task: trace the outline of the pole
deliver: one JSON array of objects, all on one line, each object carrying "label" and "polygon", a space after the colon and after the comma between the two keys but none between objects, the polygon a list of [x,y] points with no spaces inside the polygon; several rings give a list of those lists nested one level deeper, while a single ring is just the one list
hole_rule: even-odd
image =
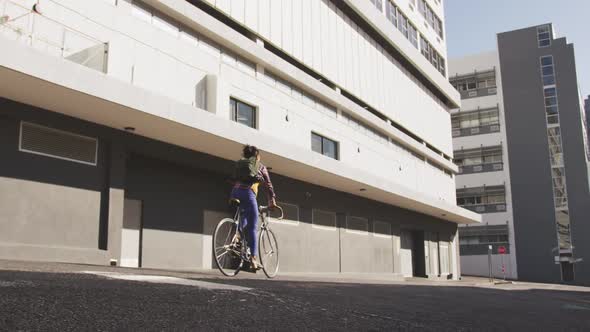
[{"label": "pole", "polygon": [[502,268],[503,278],[505,282],[506,280],[506,271],[504,263],[504,255],[506,254],[502,254],[501,257]]},{"label": "pole", "polygon": [[492,245],[489,245],[488,248],[488,259],[489,275],[489,279],[490,283],[493,283],[492,268]]}]

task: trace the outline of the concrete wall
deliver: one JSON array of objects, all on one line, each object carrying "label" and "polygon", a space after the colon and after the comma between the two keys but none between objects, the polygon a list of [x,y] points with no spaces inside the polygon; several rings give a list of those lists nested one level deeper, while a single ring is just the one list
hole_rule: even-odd
[{"label": "concrete wall", "polygon": [[[552,282],[561,282],[560,268],[554,261],[557,238],[545,114],[543,90],[540,71],[540,56],[553,54],[555,67],[567,186],[572,233],[575,257],[587,257],[590,253],[590,247],[585,239],[589,231],[590,212],[587,165],[584,150],[575,61],[573,46],[563,38],[552,40],[551,47],[538,48],[536,27],[499,34],[498,39],[506,114],[506,118],[514,210],[516,240],[519,245],[517,253],[519,277],[525,280]],[[576,283],[586,284],[590,282],[590,265],[585,258],[584,262],[575,265]]]},{"label": "concrete wall", "polygon": [[[222,218],[231,214],[226,204],[231,185],[225,181],[231,174],[232,162],[108,128],[95,125],[2,99],[0,123],[3,135],[1,153],[9,157],[11,167],[3,168],[1,197],[10,197],[11,204],[3,206],[1,218],[2,241],[21,251],[20,255],[12,256],[13,251],[0,251],[0,258],[11,258],[78,261],[105,265],[109,259],[120,260],[123,210],[123,197],[141,201],[141,262],[143,267],[183,269],[209,268],[213,266],[211,260],[211,237],[215,224]],[[456,230],[456,225],[417,213],[281,176],[273,175],[279,201],[299,206],[299,220],[271,223],[281,245],[281,271],[387,273],[400,274],[399,239],[400,229],[421,230],[439,234],[441,241],[449,242]],[[97,138],[103,150],[99,155],[99,166],[83,168],[76,163],[45,156],[30,155],[17,151],[18,124],[21,119]],[[96,252],[94,256],[88,255],[82,259],[64,252],[48,256],[34,255],[21,248],[35,245],[37,253],[59,247]],[[336,212],[337,222],[332,229],[313,224],[313,209]],[[346,216],[357,216],[369,219],[366,233],[347,228]],[[373,225],[377,221],[390,224],[391,234],[375,233]],[[13,192],[12,182],[21,182],[31,190],[25,192]]]},{"label": "concrete wall", "polygon": [[[462,275],[467,276],[475,276],[488,277],[489,275],[488,255],[462,255],[461,258]],[[516,274],[514,264],[509,255],[492,255],[492,277],[497,278],[515,279]],[[502,266],[504,265],[505,272],[502,271]]]}]

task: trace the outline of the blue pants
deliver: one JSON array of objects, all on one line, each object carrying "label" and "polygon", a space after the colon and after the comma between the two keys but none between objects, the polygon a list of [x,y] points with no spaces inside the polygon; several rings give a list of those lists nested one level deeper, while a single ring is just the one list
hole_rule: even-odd
[{"label": "blue pants", "polygon": [[258,256],[258,239],[257,234],[259,218],[258,204],[257,202],[255,193],[250,189],[244,188],[234,188],[231,195],[232,197],[240,200],[240,227],[243,234],[245,234],[248,245],[253,256]]}]

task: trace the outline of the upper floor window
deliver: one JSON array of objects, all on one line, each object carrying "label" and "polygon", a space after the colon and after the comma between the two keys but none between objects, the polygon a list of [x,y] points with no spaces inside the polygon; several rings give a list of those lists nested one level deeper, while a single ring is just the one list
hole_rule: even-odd
[{"label": "upper floor window", "polygon": [[422,56],[423,55],[442,75],[446,76],[446,69],[445,60],[435,49],[425,38],[421,35],[420,43]]},{"label": "upper floor window", "polygon": [[443,26],[442,21],[435,13],[434,11],[426,1],[427,0],[418,0],[418,10],[425,19],[428,24],[432,27],[440,38],[444,38]]},{"label": "upper floor window", "polygon": [[234,98],[230,98],[230,107],[231,119],[236,122],[246,125],[252,128],[257,128],[257,120],[256,122],[257,112],[256,107],[245,103]]},{"label": "upper floor window", "polygon": [[499,171],[503,169],[503,161],[502,146],[490,146],[488,147],[482,147],[473,149],[459,150],[454,152],[454,161],[459,167],[459,173],[466,174]]},{"label": "upper floor window", "polygon": [[414,47],[418,49],[418,32],[416,28],[407,17],[407,16],[402,13],[397,6],[394,5],[391,1],[387,1],[386,6],[386,14],[387,18],[393,25],[396,28],[411,42]]},{"label": "upper floor window", "polygon": [[547,47],[551,45],[551,35],[550,28],[547,24],[546,26],[538,27],[537,30],[538,46],[541,47]]},{"label": "upper floor window", "polygon": [[338,142],[327,138],[318,134],[312,132],[311,136],[312,142],[312,149],[313,151],[334,159],[338,160],[339,158],[338,150],[339,150]]},{"label": "upper floor window", "polygon": [[491,133],[499,131],[499,111],[497,107],[496,108],[486,109],[482,109],[474,111],[460,112],[454,113],[451,117],[452,121],[453,137],[467,136]]},{"label": "upper floor window", "polygon": [[383,10],[383,4],[382,0],[370,0],[377,9],[382,12]]},{"label": "upper floor window", "polygon": [[506,211],[506,194],[504,185],[494,186],[467,188],[461,188],[457,189],[457,205],[464,207],[478,213],[487,213],[502,212]]},{"label": "upper floor window", "polygon": [[496,78],[495,70],[487,70],[489,71],[477,72],[477,71],[468,75],[458,76],[450,79],[450,83],[454,86],[456,90],[460,92],[463,99],[492,95],[497,93]]},{"label": "upper floor window", "polygon": [[543,83],[544,86],[548,86],[555,85],[556,83],[554,71],[554,68],[553,57],[550,55],[546,56],[544,56],[540,58]]}]

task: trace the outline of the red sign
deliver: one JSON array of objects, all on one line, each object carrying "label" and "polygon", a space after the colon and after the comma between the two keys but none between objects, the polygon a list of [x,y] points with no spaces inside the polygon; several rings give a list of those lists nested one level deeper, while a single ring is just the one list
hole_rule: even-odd
[{"label": "red sign", "polygon": [[498,254],[506,254],[506,247],[502,246],[499,246],[498,249]]}]

